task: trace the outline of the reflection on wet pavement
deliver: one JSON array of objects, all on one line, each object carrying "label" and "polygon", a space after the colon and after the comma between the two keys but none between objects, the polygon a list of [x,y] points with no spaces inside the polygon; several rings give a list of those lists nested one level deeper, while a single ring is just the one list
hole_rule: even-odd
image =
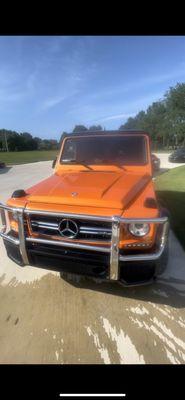
[{"label": "reflection on wet pavement", "polygon": [[[15,276],[7,282],[5,273],[1,276],[0,299],[1,303],[0,316],[1,335],[0,348],[0,363],[7,363],[138,363],[185,363],[185,315],[184,311],[185,299],[181,281],[179,291],[177,282],[168,284],[168,275],[173,278],[172,271],[168,270],[161,281],[148,286],[133,288],[124,288],[116,284],[102,283],[88,279],[82,279],[70,276],[68,281],[61,279],[58,274],[46,273],[36,279],[19,281]],[[31,268],[33,278],[35,268]]]}]

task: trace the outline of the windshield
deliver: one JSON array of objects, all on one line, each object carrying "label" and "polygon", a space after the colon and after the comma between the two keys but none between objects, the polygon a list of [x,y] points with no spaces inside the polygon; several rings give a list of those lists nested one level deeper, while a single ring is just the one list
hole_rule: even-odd
[{"label": "windshield", "polygon": [[124,165],[143,165],[147,163],[146,141],[144,136],[128,135],[129,136],[123,135],[125,136],[110,136],[102,137],[104,136],[94,137],[91,136],[87,137],[75,137],[66,139],[60,161],[62,163],[70,163],[76,164],[85,163],[91,165],[113,164]]}]

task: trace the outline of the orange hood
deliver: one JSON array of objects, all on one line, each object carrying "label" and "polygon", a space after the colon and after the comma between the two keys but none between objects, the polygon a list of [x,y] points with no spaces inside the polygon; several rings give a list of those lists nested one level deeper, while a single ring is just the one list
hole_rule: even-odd
[{"label": "orange hood", "polygon": [[136,173],[131,171],[112,172],[96,171],[72,171],[59,175],[55,174],[43,181],[27,190],[28,195],[28,201],[39,203],[55,204],[81,206],[101,207],[123,209],[140,193],[141,193],[152,178],[149,174]]}]

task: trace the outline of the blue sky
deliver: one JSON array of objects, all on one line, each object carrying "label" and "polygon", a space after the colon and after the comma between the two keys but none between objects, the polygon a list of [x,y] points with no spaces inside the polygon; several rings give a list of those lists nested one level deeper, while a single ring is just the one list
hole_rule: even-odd
[{"label": "blue sky", "polygon": [[26,131],[43,138],[59,138],[62,131],[70,132],[76,124],[84,124],[88,126],[95,124],[99,124],[108,129],[117,129],[129,116],[133,116],[142,109],[146,109],[152,102],[161,99],[168,88],[179,82],[185,82],[185,37],[180,36],[27,36],[0,36],[0,128],[11,129],[20,132]]}]

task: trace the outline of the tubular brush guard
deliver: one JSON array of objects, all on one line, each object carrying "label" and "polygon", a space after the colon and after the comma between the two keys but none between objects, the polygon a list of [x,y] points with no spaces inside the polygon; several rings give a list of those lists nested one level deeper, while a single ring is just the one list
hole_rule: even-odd
[{"label": "tubular brush guard", "polygon": [[[159,260],[163,253],[167,242],[169,229],[169,224],[168,217],[164,216],[159,218],[124,218],[117,216],[110,217],[104,216],[99,216],[80,214],[73,214],[58,212],[50,212],[46,211],[30,210],[23,208],[15,208],[0,204],[0,209],[2,224],[2,228],[0,235],[3,238],[4,242],[14,246],[19,250],[22,260],[22,265],[26,265],[30,264],[27,252],[27,243],[33,243],[58,246],[58,248],[63,247],[68,248],[89,250],[110,255],[109,277],[107,278],[113,281],[118,281],[120,278],[119,263],[121,262],[125,263],[130,262],[150,262]],[[31,214],[34,214],[50,216],[57,216],[65,218],[82,219],[87,219],[93,221],[112,222],[112,232],[110,246],[95,246],[74,242],[75,243],[65,240],[54,240],[39,238],[28,236],[25,231],[24,220],[24,216]],[[119,246],[120,232],[120,228],[121,224],[129,224],[131,223],[149,223],[160,224],[162,228],[157,248],[155,252],[149,253],[132,254],[128,255],[124,254],[124,248],[121,255],[120,252]],[[7,231],[7,222],[8,218],[7,213],[8,211],[12,212],[17,216],[18,226],[18,233],[17,237],[13,236],[11,231]]]}]

